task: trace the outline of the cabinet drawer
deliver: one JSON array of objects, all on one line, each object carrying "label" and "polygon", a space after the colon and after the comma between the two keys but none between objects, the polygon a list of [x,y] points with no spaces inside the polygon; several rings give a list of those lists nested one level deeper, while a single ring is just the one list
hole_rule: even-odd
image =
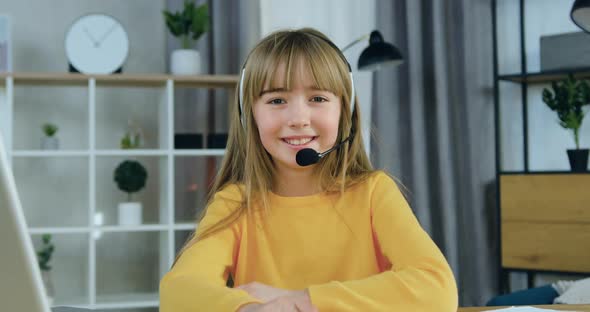
[{"label": "cabinet drawer", "polygon": [[502,257],[502,266],[509,268],[561,271],[584,272],[590,272],[590,174],[540,174],[514,175],[500,176],[500,185]]},{"label": "cabinet drawer", "polygon": [[502,221],[534,221],[586,223],[590,223],[590,174],[554,174],[514,175],[500,176],[501,211]]}]

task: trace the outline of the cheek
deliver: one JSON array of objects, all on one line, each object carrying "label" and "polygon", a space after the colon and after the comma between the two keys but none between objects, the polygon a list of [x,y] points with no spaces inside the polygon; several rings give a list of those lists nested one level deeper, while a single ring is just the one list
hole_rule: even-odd
[{"label": "cheek", "polygon": [[277,120],[268,114],[263,110],[258,110],[254,109],[254,117],[259,134],[262,143],[266,148],[268,143],[272,142],[273,138],[275,138],[277,134]]},{"label": "cheek", "polygon": [[338,134],[338,130],[340,121],[340,116],[339,111],[335,111],[328,114],[323,114],[324,117],[322,121],[323,129],[323,130],[326,135],[326,139],[329,139],[330,142],[335,142],[337,138]]},{"label": "cheek", "polygon": [[339,123],[339,119],[337,118],[336,118],[329,120],[326,124],[327,129],[326,129],[328,134],[329,132],[329,137],[330,141],[335,142],[337,138],[338,134]]}]

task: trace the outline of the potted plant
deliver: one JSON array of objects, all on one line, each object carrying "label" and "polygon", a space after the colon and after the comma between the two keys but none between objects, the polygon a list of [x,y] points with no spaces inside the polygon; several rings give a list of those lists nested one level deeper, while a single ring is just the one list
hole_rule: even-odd
[{"label": "potted plant", "polygon": [[132,194],[137,192],[144,188],[147,180],[147,171],[143,165],[137,161],[131,160],[127,160],[119,164],[114,173],[114,179],[117,184],[118,188],[128,194],[128,201],[126,202],[119,203],[118,208],[118,221],[120,225],[139,225],[142,221],[142,204],[139,202],[132,202]]},{"label": "potted plant", "polygon": [[206,3],[196,7],[192,1],[185,0],[184,5],[184,10],[174,13],[164,10],[163,12],[167,27],[173,36],[181,39],[182,48],[172,52],[170,69],[173,74],[186,75],[200,74],[200,55],[198,51],[191,48],[194,44],[202,35],[208,31],[209,23],[208,7]]},{"label": "potted plant", "polygon": [[49,234],[43,234],[42,237],[42,244],[41,248],[37,252],[37,258],[41,272],[43,283],[45,287],[48,300],[51,306],[53,303],[54,293],[54,289],[53,282],[51,276],[51,268],[50,263],[55,247],[51,240],[52,236]]},{"label": "potted plant", "polygon": [[42,130],[45,135],[42,139],[41,142],[41,148],[44,150],[57,150],[59,147],[59,141],[56,135],[58,128],[55,124],[49,123],[47,123],[41,126]]},{"label": "potted plant", "polygon": [[544,88],[542,94],[543,100],[551,110],[557,113],[560,125],[565,129],[572,131],[576,148],[567,150],[569,160],[572,171],[576,172],[587,171],[589,149],[580,149],[579,143],[580,129],[585,113],[583,109],[584,106],[590,104],[590,85],[585,81],[581,80],[577,80],[570,74],[564,81],[552,82],[551,90]]},{"label": "potted plant", "polygon": [[121,149],[134,149],[139,148],[142,144],[142,131],[140,127],[136,125],[133,121],[129,120],[128,123],[128,128],[125,134],[121,140],[120,145]]}]

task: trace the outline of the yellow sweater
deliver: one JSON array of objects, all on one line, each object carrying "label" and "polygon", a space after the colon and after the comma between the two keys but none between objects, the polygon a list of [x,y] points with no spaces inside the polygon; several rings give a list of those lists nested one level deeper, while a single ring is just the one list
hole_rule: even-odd
[{"label": "yellow sweater", "polygon": [[[321,311],[417,311],[456,312],[458,302],[456,284],[452,273],[443,255],[420,225],[393,180],[383,172],[377,172],[363,182],[348,189],[343,196],[322,194],[300,197],[284,197],[270,193],[271,213],[261,222],[259,217],[245,216],[231,227],[196,243],[185,252],[170,272],[165,275],[160,285],[160,312],[236,311],[241,305],[252,302],[260,302],[244,291],[225,287],[228,274],[232,274],[236,286],[256,281],[275,287],[286,289],[308,289],[312,302]],[[199,231],[228,214],[241,198],[238,186],[230,186],[217,193],[199,227]]]}]

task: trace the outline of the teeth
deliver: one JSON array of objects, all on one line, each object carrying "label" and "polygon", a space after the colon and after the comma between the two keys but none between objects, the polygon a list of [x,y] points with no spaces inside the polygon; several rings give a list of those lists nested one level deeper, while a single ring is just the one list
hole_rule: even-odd
[{"label": "teeth", "polygon": [[303,139],[285,139],[283,140],[292,145],[300,145],[305,144],[311,141],[314,138],[307,138]]}]

